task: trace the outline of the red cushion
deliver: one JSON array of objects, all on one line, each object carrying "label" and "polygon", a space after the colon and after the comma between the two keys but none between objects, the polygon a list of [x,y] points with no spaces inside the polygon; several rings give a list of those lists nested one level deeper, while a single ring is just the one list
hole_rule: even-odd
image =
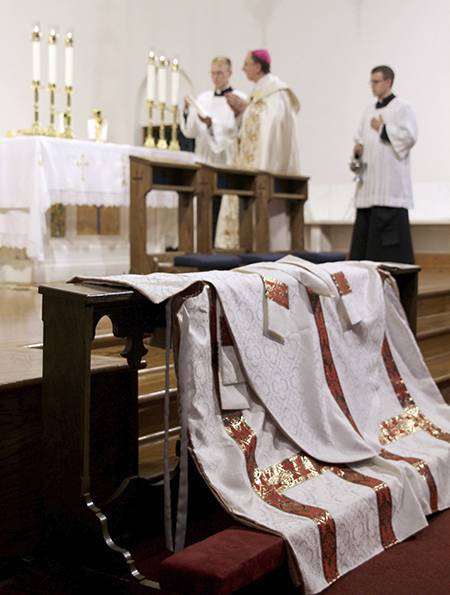
[{"label": "red cushion", "polygon": [[281,537],[241,527],[231,527],[166,558],[162,563],[160,569],[160,584],[163,589],[190,594],[226,595],[246,586],[282,564],[286,555],[284,543]]}]

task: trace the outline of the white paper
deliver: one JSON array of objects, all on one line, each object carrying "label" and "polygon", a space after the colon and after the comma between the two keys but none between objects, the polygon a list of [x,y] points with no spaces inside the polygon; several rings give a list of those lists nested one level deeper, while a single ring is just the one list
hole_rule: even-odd
[{"label": "white paper", "polygon": [[193,96],[190,95],[186,97],[186,98],[189,104],[194,108],[197,113],[201,118],[206,118],[211,116],[208,113],[203,107]]}]

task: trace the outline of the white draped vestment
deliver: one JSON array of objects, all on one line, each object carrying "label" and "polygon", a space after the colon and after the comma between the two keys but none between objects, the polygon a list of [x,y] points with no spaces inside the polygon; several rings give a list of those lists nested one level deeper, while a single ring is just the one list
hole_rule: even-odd
[{"label": "white draped vestment", "polygon": [[[299,101],[291,89],[277,77],[269,73],[260,79],[255,85],[249,104],[243,113],[239,136],[239,151],[237,165],[245,168],[258,169],[283,174],[300,175],[299,152],[297,135],[296,114],[299,109]],[[270,212],[270,250],[290,249],[290,230],[285,201],[271,201],[269,206]]]},{"label": "white draped vestment", "polygon": [[125,275],[108,278],[109,282],[126,283],[158,303],[172,296],[173,319],[177,327],[175,352],[182,419],[186,419],[191,449],[203,477],[223,506],[236,518],[282,536],[286,542],[293,582],[304,585],[305,593],[319,593],[345,573],[426,526],[426,514],[450,507],[450,407],[444,402],[425,365],[406,320],[393,279],[373,263],[332,263],[318,266],[291,256],[274,263],[261,263],[233,271],[184,274]]}]

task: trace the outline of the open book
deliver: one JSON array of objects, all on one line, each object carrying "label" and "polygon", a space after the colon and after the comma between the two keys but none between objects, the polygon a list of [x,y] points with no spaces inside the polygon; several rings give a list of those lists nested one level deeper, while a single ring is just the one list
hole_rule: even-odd
[{"label": "open book", "polygon": [[186,98],[189,105],[193,107],[197,113],[199,117],[204,118],[211,117],[210,115],[204,108],[197,100],[196,98],[189,94]]}]

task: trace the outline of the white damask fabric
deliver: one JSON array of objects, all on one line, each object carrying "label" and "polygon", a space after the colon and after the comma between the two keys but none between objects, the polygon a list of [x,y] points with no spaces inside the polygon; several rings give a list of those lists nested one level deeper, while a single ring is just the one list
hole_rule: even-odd
[{"label": "white damask fabric", "polygon": [[317,266],[291,256],[276,263],[263,263],[234,271],[178,275],[120,276],[108,278],[108,282],[132,286],[157,304],[184,291],[183,299],[173,298],[174,312],[180,331],[177,353],[178,389],[186,415],[192,452],[208,485],[229,513],[249,524],[282,535],[288,547],[292,579],[309,593],[320,592],[346,572],[426,526],[426,514],[450,506],[450,409],[444,402],[428,372],[407,323],[392,279],[373,263],[333,263]]},{"label": "white damask fabric", "polygon": [[[334,472],[331,466],[315,467],[314,459],[303,454],[308,477],[303,481],[297,481],[286,462],[300,452],[297,445],[279,430],[272,417],[253,392],[249,410],[239,413],[256,436],[255,462],[257,466],[250,477],[247,459],[241,447],[227,433],[225,426],[229,414],[221,409],[219,400],[215,394],[213,373],[211,369],[211,338],[209,334],[209,301],[206,289],[201,295],[186,301],[178,316],[183,320],[184,332],[181,339],[179,362],[179,388],[188,407],[190,441],[198,463],[209,485],[230,512],[246,522],[282,535],[287,543],[291,558],[292,577],[295,582],[302,581],[307,593],[318,593],[343,574],[390,546],[397,540],[401,540],[425,526],[426,520],[410,483],[401,471],[395,469],[378,457],[346,467],[376,480],[376,485],[388,490],[392,499],[390,522],[391,534],[384,542],[380,534],[380,513],[375,490],[362,483],[358,484],[339,476],[338,466]],[[264,474],[268,485],[266,491],[258,489],[257,485]],[[274,499],[271,495],[271,488],[280,492]],[[320,531],[328,523],[330,531]],[[283,391],[286,400],[290,397]]]},{"label": "white damask fabric", "polygon": [[[42,260],[44,256],[44,242],[48,233],[45,212],[54,204],[108,206],[129,206],[129,155],[167,160],[167,151],[136,146],[42,137],[19,137],[11,139],[0,139],[0,247],[25,248],[29,258]],[[148,206],[156,208],[176,208],[179,200],[174,192],[158,192],[149,193]],[[186,163],[194,163],[195,154],[181,151],[171,153],[170,159]]]}]

